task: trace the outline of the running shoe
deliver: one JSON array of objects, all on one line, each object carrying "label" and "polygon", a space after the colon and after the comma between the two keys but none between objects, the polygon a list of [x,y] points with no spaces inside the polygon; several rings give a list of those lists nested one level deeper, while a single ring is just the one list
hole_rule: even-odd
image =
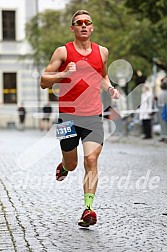
[{"label": "running shoe", "polygon": [[62,163],[60,163],[57,168],[56,171],[56,179],[57,181],[61,181],[65,179],[65,178],[68,174],[68,171],[65,171],[63,168]]},{"label": "running shoe", "polygon": [[96,213],[92,210],[85,209],[83,213],[79,222],[78,223],[79,226],[84,227],[90,227],[88,226],[92,225],[96,224],[97,220],[97,218]]}]

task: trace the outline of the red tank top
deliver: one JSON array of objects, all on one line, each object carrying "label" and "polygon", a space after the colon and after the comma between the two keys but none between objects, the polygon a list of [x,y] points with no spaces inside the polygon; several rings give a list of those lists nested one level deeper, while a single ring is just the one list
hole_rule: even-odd
[{"label": "red tank top", "polygon": [[102,76],[103,67],[103,63],[102,58],[100,52],[99,45],[92,43],[91,44],[92,49],[91,53],[86,56],[81,55],[75,48],[73,42],[70,42],[65,45],[67,52],[67,58],[65,62],[61,65],[58,71],[60,72],[65,70],[66,66],[71,62],[76,62],[76,72],[72,73],[69,78],[65,78],[60,82],[59,105],[59,113],[65,113],[72,114],[80,116],[85,116],[98,115],[102,113],[102,105],[100,97],[100,87]]}]

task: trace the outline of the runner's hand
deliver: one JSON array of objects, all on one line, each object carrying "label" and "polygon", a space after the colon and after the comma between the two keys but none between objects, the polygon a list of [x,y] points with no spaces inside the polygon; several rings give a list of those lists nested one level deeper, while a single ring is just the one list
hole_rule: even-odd
[{"label": "runner's hand", "polygon": [[70,62],[67,66],[64,71],[66,74],[68,76],[74,72],[76,72],[76,63],[72,62]]},{"label": "runner's hand", "polygon": [[120,94],[119,90],[115,89],[114,87],[110,87],[108,90],[108,92],[113,99],[119,99],[120,95]]}]

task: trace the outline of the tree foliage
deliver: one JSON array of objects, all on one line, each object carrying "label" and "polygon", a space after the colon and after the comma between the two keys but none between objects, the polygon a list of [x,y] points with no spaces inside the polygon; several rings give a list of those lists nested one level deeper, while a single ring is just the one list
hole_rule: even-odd
[{"label": "tree foliage", "polygon": [[142,19],[145,18],[149,19],[152,23],[157,23],[167,15],[167,1],[165,0],[146,0],[148,1],[142,0],[138,0],[137,2],[133,0],[126,0],[125,6],[126,6],[132,10],[133,12],[137,14],[138,19]]},{"label": "tree foliage", "polygon": [[27,23],[26,28],[26,34],[27,38],[33,49],[33,56],[35,63],[39,64],[43,65],[42,64],[46,65],[49,61],[50,58],[54,51],[57,47],[61,46],[70,40],[71,36],[70,31],[65,27],[66,25],[63,21],[62,13],[59,11],[46,10],[48,11],[46,11],[35,16]]},{"label": "tree foliage", "polygon": [[[167,60],[166,56],[167,46],[166,40],[167,41],[167,1],[165,0],[147,0],[149,1],[142,0],[138,0],[137,3],[135,1],[131,0],[126,0],[125,5],[125,6],[129,8],[129,14],[135,14],[136,20],[138,20],[138,22],[140,27],[144,28],[148,27],[147,31],[148,33],[147,37],[149,38],[146,40],[150,43],[145,43],[146,47],[144,51],[139,50],[139,52],[143,58],[145,58],[148,62],[152,63],[153,62],[157,64],[160,68],[166,71],[167,71]],[[142,42],[145,35],[141,34],[140,38]],[[148,24],[145,26],[146,22]],[[137,43],[135,43],[136,45],[137,47]],[[133,54],[133,49],[132,52]]]}]

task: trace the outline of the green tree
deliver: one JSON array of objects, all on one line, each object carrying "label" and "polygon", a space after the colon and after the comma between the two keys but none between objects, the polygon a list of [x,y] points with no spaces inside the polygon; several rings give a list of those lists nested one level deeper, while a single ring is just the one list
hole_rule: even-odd
[{"label": "green tree", "polygon": [[136,2],[133,0],[126,0],[126,1],[125,5],[129,8],[135,13],[137,14],[139,20],[140,19],[146,18],[149,19],[152,23],[156,23],[158,22],[162,19],[167,16],[167,11],[166,13],[167,5],[167,1],[165,0],[146,0],[148,1],[143,0],[139,0]]},{"label": "green tree", "polygon": [[54,51],[57,47],[61,46],[71,39],[71,35],[70,31],[65,28],[66,24],[63,18],[62,12],[58,11],[46,10],[48,11],[46,11],[35,16],[27,23],[26,28],[26,33],[27,39],[31,45],[33,49],[33,53],[31,56],[33,57],[35,64],[46,65],[49,61],[50,58]]},{"label": "green tree", "polygon": [[[146,44],[145,50],[140,49],[137,53],[139,55],[150,63],[155,62],[159,68],[163,69],[163,70],[167,71],[167,60],[166,56],[167,46],[166,39],[167,41],[167,11],[166,13],[167,5],[167,0],[147,0],[149,1],[142,0],[138,0],[137,4],[132,0],[126,0],[125,6],[129,8],[129,14],[135,14],[138,25],[138,29],[135,30],[137,34],[144,32],[141,35],[136,37],[140,39],[132,45],[132,53],[135,46],[137,46],[138,42]],[[145,36],[147,39],[145,40]],[[146,34],[147,31],[147,36]]]}]

